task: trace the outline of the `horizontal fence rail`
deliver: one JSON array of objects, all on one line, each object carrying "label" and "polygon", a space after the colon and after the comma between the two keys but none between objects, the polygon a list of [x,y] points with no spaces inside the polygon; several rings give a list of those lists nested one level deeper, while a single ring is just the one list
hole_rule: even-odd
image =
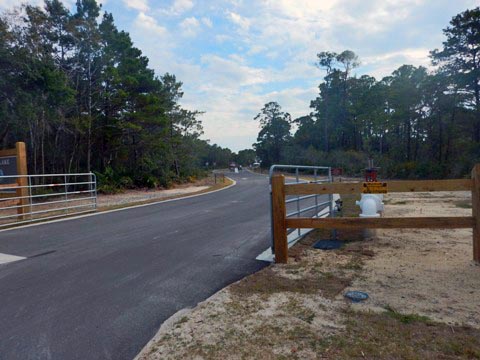
[{"label": "horizontal fence rail", "polygon": [[[423,180],[401,181],[388,181],[388,192],[422,192],[445,191],[471,191],[472,187],[472,179],[455,179],[453,180]],[[286,195],[326,194],[334,193],[347,194],[360,194],[362,191],[363,183],[332,183],[330,184],[300,184],[288,185],[286,188]]]},{"label": "horizontal fence rail", "polygon": [[472,216],[462,217],[414,217],[392,218],[323,218],[297,217],[289,218],[286,212],[286,196],[302,196],[337,193],[342,194],[361,194],[365,183],[336,183],[318,184],[314,183],[286,184],[284,175],[274,175],[271,180],[272,190],[272,205],[273,231],[275,254],[275,262],[286,263],[288,259],[287,228],[361,229],[372,228],[394,229],[399,228],[441,228],[445,229],[464,228],[473,228],[473,260],[480,263],[480,164],[476,164],[472,171],[471,179],[435,180],[401,181],[387,181],[383,183],[389,192],[424,192],[447,191],[470,191],[472,195]]},{"label": "horizontal fence rail", "polygon": [[472,228],[474,225],[474,217],[406,217],[404,218],[346,218],[312,219],[313,218],[286,219],[286,223],[287,227],[312,228],[341,229],[376,228],[390,229],[397,228]]},{"label": "horizontal fence rail", "polygon": [[21,224],[58,218],[66,216],[88,213],[97,210],[97,190],[96,177],[94,173],[72,173],[70,174],[51,174],[29,175],[0,176],[0,228]]}]

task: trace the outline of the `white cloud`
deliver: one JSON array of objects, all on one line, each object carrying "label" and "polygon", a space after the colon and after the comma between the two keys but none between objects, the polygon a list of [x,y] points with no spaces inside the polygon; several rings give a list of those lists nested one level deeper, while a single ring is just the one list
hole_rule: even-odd
[{"label": "white cloud", "polygon": [[212,28],[213,26],[213,24],[210,18],[206,17],[202,17],[201,20],[203,24],[209,28]]},{"label": "white cloud", "polygon": [[157,23],[157,22],[153,17],[149,16],[142,12],[140,12],[136,18],[134,24],[136,28],[146,32],[147,36],[154,34],[157,36],[162,36],[167,34],[167,29]]},{"label": "white cloud", "polygon": [[308,0],[298,0],[294,1],[288,0],[264,0],[264,6],[269,9],[273,12],[283,16],[298,18],[313,17],[319,14],[319,13],[331,10],[339,1],[337,0],[320,0],[316,1]]},{"label": "white cloud", "polygon": [[[0,0],[0,9],[5,10],[13,10],[14,7],[17,7],[23,4],[24,3],[23,1],[15,0]],[[34,0],[27,2],[32,5],[41,5],[44,3],[43,0]]]},{"label": "white cloud", "polygon": [[192,0],[175,0],[170,8],[170,11],[172,14],[179,15],[183,13],[192,9],[194,5],[194,4]]},{"label": "white cloud", "polygon": [[418,48],[416,49],[404,49],[396,51],[369,56],[362,58],[362,65],[369,69],[368,74],[380,79],[388,75],[401,66],[405,64],[411,64],[417,66],[429,67],[430,63],[429,53],[430,49],[422,48]]},{"label": "white cloud", "polygon": [[179,25],[182,31],[183,35],[188,37],[192,37],[197,35],[200,27],[200,22],[194,17],[188,17],[190,18],[185,18]]},{"label": "white cloud", "polygon": [[209,90],[222,88],[227,89],[237,88],[240,86],[247,86],[259,84],[264,84],[270,81],[269,70],[260,68],[252,67],[246,65],[237,57],[233,56],[228,59],[216,55],[209,54],[201,56],[201,62],[207,71],[209,71],[209,76],[203,84],[203,88]]},{"label": "white cloud", "polygon": [[124,5],[129,8],[137,10],[142,12],[146,12],[149,11],[150,8],[149,7],[148,0],[123,0]]},{"label": "white cloud", "polygon": [[226,41],[231,39],[232,38],[228,35],[224,34],[219,34],[215,35],[215,38],[216,42],[220,44]]},{"label": "white cloud", "polygon": [[230,20],[237,25],[243,30],[248,30],[251,24],[250,20],[246,18],[245,18],[238,14],[234,12],[229,12],[228,15]]}]

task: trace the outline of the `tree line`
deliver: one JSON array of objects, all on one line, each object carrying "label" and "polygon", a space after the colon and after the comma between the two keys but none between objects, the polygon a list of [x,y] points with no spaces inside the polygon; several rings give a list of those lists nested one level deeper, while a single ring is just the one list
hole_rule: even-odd
[{"label": "tree line", "polygon": [[459,14],[452,18],[450,25],[443,30],[445,37],[443,48],[431,51],[430,56],[433,67],[432,72],[421,66],[403,65],[379,81],[368,74],[357,77],[352,73],[360,64],[357,54],[349,50],[338,53],[326,51],[318,53],[316,65],[325,71],[325,76],[319,87],[318,96],[310,102],[311,114],[294,119],[275,102],[267,103],[256,117],[262,127],[254,147],[265,166],[275,163],[294,163],[314,165],[330,165],[342,167],[348,172],[358,174],[366,165],[367,158],[372,157],[384,176],[395,177],[428,178],[465,176],[480,158],[480,7]]},{"label": "tree line", "polygon": [[110,186],[166,186],[201,174],[207,162],[216,163],[218,167],[227,166],[232,156],[231,151],[198,139],[202,133],[201,112],[186,110],[178,103],[183,96],[182,83],[169,73],[157,77],[148,64],[148,59],[134,46],[128,33],[116,27],[112,14],[101,11],[101,6],[94,0],[77,0],[74,13],[66,8],[60,0],[46,0],[43,7],[25,5],[0,15],[0,147],[11,148],[16,141],[26,141],[28,149],[29,173],[67,173],[89,171],[99,172],[101,179]]}]

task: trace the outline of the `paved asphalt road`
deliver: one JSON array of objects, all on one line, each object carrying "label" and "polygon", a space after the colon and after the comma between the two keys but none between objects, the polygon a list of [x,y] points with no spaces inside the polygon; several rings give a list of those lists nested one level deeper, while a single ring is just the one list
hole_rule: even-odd
[{"label": "paved asphalt road", "polygon": [[0,266],[0,359],[116,359],[132,359],[150,339],[165,320],[180,309],[193,306],[227,285],[267,265],[254,258],[269,246],[269,214],[268,181],[266,177],[244,172],[234,175],[237,185],[229,189],[197,197],[59,222],[0,232],[0,252],[27,257],[27,259]]}]

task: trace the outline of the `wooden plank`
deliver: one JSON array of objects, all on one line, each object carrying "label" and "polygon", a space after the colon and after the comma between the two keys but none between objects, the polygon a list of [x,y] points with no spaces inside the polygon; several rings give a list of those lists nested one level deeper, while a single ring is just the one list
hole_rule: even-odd
[{"label": "wooden plank", "polygon": [[272,178],[272,206],[273,228],[274,245],[275,263],[287,263],[288,257],[287,228],[285,222],[286,215],[285,192],[285,177],[282,175],[274,175]]},{"label": "wooden plank", "polygon": [[472,215],[475,221],[475,225],[473,231],[473,260],[480,263],[480,164],[476,164],[472,170],[471,176],[473,181],[472,192]]},{"label": "wooden plank", "polygon": [[17,206],[19,204],[19,200],[10,200],[2,198],[0,200],[1,207],[0,208],[0,213],[3,209],[4,212],[4,209],[2,208],[13,206]]},{"label": "wooden plank", "polygon": [[[28,212],[29,198],[28,200],[29,191],[27,187],[28,185],[28,181],[27,177],[23,176],[17,178],[17,184],[23,188],[17,189],[17,196],[26,198],[20,199],[19,204],[21,207],[17,208],[17,213],[24,215],[18,218],[21,220],[25,220],[24,214]],[[28,175],[27,165],[26,146],[24,142],[16,142],[17,164],[17,175]]]},{"label": "wooden plank", "polygon": [[[471,191],[472,187],[472,179],[450,179],[448,180],[419,180],[397,181],[386,181],[389,193],[392,192],[421,192],[444,191]],[[363,183],[357,182],[359,183],[339,183],[317,184],[292,184],[284,186],[286,195],[299,195],[322,194],[329,194],[333,193],[344,194],[360,194],[362,191]]]},{"label": "wooden plank", "polygon": [[473,217],[407,217],[405,218],[286,218],[286,224],[287,228],[320,228],[351,229],[374,228],[394,229],[397,228],[471,228],[475,226],[475,221]]},{"label": "wooden plank", "polygon": [[290,184],[285,186],[285,191],[286,195],[299,195],[322,194],[329,194],[333,193],[344,194],[360,194],[362,183],[330,183],[328,184]]},{"label": "wooden plank", "polygon": [[17,152],[17,150],[15,147],[14,149],[10,149],[0,150],[0,157],[7,156],[16,156]]},{"label": "wooden plank", "polygon": [[4,199],[8,199],[10,198],[17,197],[17,194],[15,193],[0,193],[0,201]]}]

